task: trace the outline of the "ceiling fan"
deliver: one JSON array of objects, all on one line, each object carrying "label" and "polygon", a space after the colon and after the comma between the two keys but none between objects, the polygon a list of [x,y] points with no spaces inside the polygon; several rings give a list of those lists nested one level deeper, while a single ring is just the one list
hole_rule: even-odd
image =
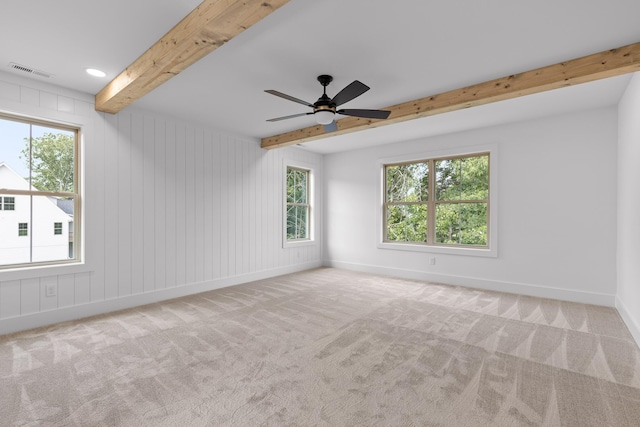
[{"label": "ceiling fan", "polygon": [[326,87],[332,82],[333,77],[329,75],[320,75],[317,79],[323,87],[323,94],[316,102],[312,104],[308,102],[274,90],[264,90],[268,93],[312,108],[313,112],[301,113],[266,120],[272,122],[308,115],[313,115],[317,123],[323,125],[326,132],[332,132],[337,130],[337,125],[334,119],[336,114],[365,118],[380,119],[387,119],[391,111],[380,110],[358,109],[336,109],[341,105],[348,102],[361,95],[371,88],[357,80],[354,81],[343,89],[332,99],[327,96],[326,91]]}]

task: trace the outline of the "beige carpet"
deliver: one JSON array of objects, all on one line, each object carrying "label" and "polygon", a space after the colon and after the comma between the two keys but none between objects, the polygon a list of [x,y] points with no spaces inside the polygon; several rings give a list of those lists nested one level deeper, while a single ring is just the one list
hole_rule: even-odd
[{"label": "beige carpet", "polygon": [[317,269],[24,333],[0,337],[0,426],[490,426],[640,426],[640,351],[614,309],[410,281],[333,269]]}]

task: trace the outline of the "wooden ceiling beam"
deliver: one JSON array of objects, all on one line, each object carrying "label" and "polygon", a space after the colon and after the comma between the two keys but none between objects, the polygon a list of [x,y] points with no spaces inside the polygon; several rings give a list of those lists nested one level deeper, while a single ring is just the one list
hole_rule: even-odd
[{"label": "wooden ceiling beam", "polygon": [[336,121],[339,130],[326,134],[321,124],[265,138],[261,142],[261,147],[267,149],[277,148],[393,124],[405,121],[454,111],[519,97],[629,73],[640,70],[640,42],[613,49],[528,71],[458,89],[406,102],[381,109],[392,111],[387,120],[378,120],[350,117]]},{"label": "wooden ceiling beam", "polygon": [[95,98],[95,110],[115,114],[190,66],[279,8],[291,0],[205,0],[100,91]]}]

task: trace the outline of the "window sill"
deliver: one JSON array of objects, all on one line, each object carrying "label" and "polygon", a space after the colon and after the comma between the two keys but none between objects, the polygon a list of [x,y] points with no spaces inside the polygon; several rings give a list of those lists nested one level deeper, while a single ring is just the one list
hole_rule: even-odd
[{"label": "window sill", "polygon": [[92,268],[84,262],[79,261],[77,262],[70,262],[62,264],[57,264],[30,266],[26,266],[13,268],[0,269],[0,282],[33,278],[71,274],[90,272]]},{"label": "window sill", "polygon": [[406,243],[399,243],[381,242],[376,245],[380,249],[410,251],[415,252],[432,253],[456,255],[480,257],[486,257],[497,258],[497,249],[487,248],[448,247],[444,246],[427,245]]},{"label": "window sill", "polygon": [[310,246],[317,245],[317,241],[309,239],[309,240],[287,241],[286,240],[283,244],[283,248],[285,249],[290,248],[294,248],[306,246]]}]

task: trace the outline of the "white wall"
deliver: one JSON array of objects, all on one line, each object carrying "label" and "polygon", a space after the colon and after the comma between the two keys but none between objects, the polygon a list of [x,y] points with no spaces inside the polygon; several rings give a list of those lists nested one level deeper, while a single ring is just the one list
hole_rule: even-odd
[{"label": "white wall", "polygon": [[638,164],[640,157],[640,74],[636,73],[633,77],[618,107],[619,121],[618,163],[617,187],[618,193],[617,217],[618,223],[617,235],[618,239],[618,292],[616,305],[638,343],[640,343],[640,192],[640,168]]},{"label": "white wall", "polygon": [[[322,156],[294,148],[268,151],[259,148],[259,141],[226,134],[200,126],[131,109],[112,115],[94,112],[93,97],[6,73],[0,73],[0,110],[82,126],[84,182],[85,265],[40,268],[17,271],[0,270],[0,334],[215,288],[321,265],[321,240],[316,245],[282,249],[282,220],[283,160],[289,158],[316,165],[316,193],[319,201],[322,196]],[[44,297],[45,284],[57,284],[57,297]],[[319,214],[315,219],[318,227],[322,226]]]},{"label": "white wall", "polygon": [[[477,287],[605,305],[614,305],[616,289],[616,162],[617,115],[615,107],[572,114],[448,135],[326,156],[324,173],[325,179],[325,263],[329,265]],[[470,146],[496,143],[498,152],[498,211],[499,215],[498,256],[493,258],[397,251],[377,248],[376,211],[379,207],[377,182],[381,179],[377,159],[401,155]],[[436,257],[436,265],[428,265],[428,257]]]}]

